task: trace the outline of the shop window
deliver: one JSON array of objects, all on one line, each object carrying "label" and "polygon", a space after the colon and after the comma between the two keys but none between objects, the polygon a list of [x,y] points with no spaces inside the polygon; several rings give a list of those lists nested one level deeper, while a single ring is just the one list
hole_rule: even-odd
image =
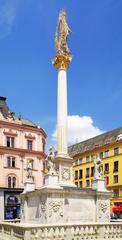
[{"label": "shop window", "polygon": [[118,161],[115,161],[114,164],[114,172],[118,172]]},{"label": "shop window", "polygon": [[118,175],[114,175],[114,184],[118,183]]},{"label": "shop window", "polygon": [[91,177],[95,176],[94,175],[94,167],[91,167]]},{"label": "shop window", "polygon": [[75,171],[75,179],[78,179],[78,171]]},{"label": "shop window", "polygon": [[104,152],[104,157],[107,158],[109,157],[109,150],[108,150]]},{"label": "shop window", "polygon": [[101,160],[102,158],[103,160],[103,152],[100,152],[99,156]]},{"label": "shop window", "polygon": [[90,180],[86,180],[86,187],[90,187]]},{"label": "shop window", "polygon": [[7,158],[7,167],[10,167],[15,168],[16,166],[15,161],[15,157],[10,156],[8,157]]},{"label": "shop window", "polygon": [[81,180],[79,183],[80,188],[82,188],[83,185]]},{"label": "shop window", "polygon": [[27,140],[27,148],[28,150],[32,150],[32,140]]},{"label": "shop window", "polygon": [[114,148],[114,154],[115,156],[119,154],[119,148]]},{"label": "shop window", "polygon": [[82,172],[83,174],[82,168],[79,172],[79,178],[82,178]]},{"label": "shop window", "polygon": [[90,156],[87,156],[86,158],[86,162],[89,162],[90,160]]},{"label": "shop window", "polygon": [[109,172],[109,164],[107,162],[105,165],[104,174],[108,174]]},{"label": "shop window", "polygon": [[14,137],[8,137],[7,135],[6,140],[6,146],[9,147],[14,148]]},{"label": "shop window", "polygon": [[114,197],[118,197],[119,195],[119,189],[114,189],[113,192]]}]

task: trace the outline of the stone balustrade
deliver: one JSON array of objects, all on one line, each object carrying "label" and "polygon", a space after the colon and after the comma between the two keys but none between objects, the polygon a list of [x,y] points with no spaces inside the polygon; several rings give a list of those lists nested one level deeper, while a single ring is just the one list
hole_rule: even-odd
[{"label": "stone balustrade", "polygon": [[53,225],[44,225],[36,224],[38,225],[32,224],[24,224],[0,222],[0,240],[53,240],[51,239],[60,240],[78,240],[93,239],[93,240],[97,239],[101,240],[106,239],[122,239],[122,222],[112,223],[107,224],[103,223],[88,223],[82,224],[76,223],[70,224],[72,223]]}]

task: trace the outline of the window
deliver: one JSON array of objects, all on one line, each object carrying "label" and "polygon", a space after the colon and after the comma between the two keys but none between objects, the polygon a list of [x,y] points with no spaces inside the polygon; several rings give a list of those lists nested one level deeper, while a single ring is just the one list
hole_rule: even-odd
[{"label": "window", "polygon": [[86,158],[86,162],[89,162],[90,161],[90,157],[88,155]]},{"label": "window", "polygon": [[101,160],[102,158],[103,160],[103,152],[100,152],[99,156]]},{"label": "window", "polygon": [[114,189],[113,192],[114,197],[118,197],[119,195],[119,189]]},{"label": "window", "polygon": [[75,165],[78,165],[78,160],[76,160],[75,163]]},{"label": "window", "polygon": [[118,183],[118,175],[114,175],[114,184]]},{"label": "window", "polygon": [[89,187],[90,185],[90,181],[88,180],[86,180],[86,187]]},{"label": "window", "polygon": [[107,158],[109,157],[109,150],[108,150],[104,152],[104,157]]},{"label": "window", "polygon": [[95,157],[93,154],[91,157],[91,161],[94,161]]},{"label": "window", "polygon": [[11,188],[11,177],[8,177],[8,188]]},{"label": "window", "polygon": [[7,147],[11,147],[14,148],[14,137],[8,137],[7,135],[6,140],[6,145]]},{"label": "window", "polygon": [[84,171],[80,170],[79,173],[79,178],[82,178],[82,172]]},{"label": "window", "polygon": [[90,169],[88,168],[86,168],[86,177],[89,177],[90,173],[89,175]]},{"label": "window", "polygon": [[32,140],[27,140],[27,148],[28,150],[32,150]]},{"label": "window", "polygon": [[44,153],[45,151],[45,145],[46,143],[44,138],[42,138],[42,147]]},{"label": "window", "polygon": [[81,180],[79,183],[80,188],[82,188],[83,185]]},{"label": "window", "polygon": [[16,167],[15,162],[15,157],[10,156],[8,157],[7,158],[7,167],[10,167],[15,168]]},{"label": "window", "polygon": [[105,165],[104,174],[108,174],[109,172],[109,164],[107,162]]},{"label": "window", "polygon": [[15,188],[16,186],[16,178],[14,176],[13,178],[12,181],[13,179],[12,183],[12,187]]},{"label": "window", "polygon": [[82,158],[80,159],[79,160],[79,164],[82,164],[83,160]]},{"label": "window", "polygon": [[75,184],[78,188],[78,182],[75,182]]},{"label": "window", "polygon": [[16,177],[13,177],[9,176],[8,179],[8,188],[15,188],[16,186]]},{"label": "window", "polygon": [[115,161],[114,164],[114,172],[118,172],[118,161]]},{"label": "window", "polygon": [[119,154],[119,148],[114,148],[114,154],[115,156]]},{"label": "window", "polygon": [[94,175],[94,167],[91,167],[91,177],[95,176]]},{"label": "window", "polygon": [[78,179],[78,171],[75,171],[75,179]]}]

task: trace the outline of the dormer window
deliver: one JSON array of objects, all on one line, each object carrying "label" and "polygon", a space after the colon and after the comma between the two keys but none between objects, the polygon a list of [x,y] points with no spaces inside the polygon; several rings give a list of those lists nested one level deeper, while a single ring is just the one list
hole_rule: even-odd
[{"label": "dormer window", "polygon": [[11,137],[7,136],[6,139],[6,145],[7,147],[14,148],[14,137]]}]

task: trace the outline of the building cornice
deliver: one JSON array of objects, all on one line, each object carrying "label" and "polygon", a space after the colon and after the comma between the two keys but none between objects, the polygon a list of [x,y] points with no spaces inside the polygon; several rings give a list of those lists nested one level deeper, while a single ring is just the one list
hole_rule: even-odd
[{"label": "building cornice", "polygon": [[46,154],[45,153],[41,151],[37,151],[25,149],[17,148],[11,148],[3,146],[0,146],[0,154],[13,154],[22,156],[26,156],[27,155],[31,157],[31,156],[35,156],[41,158],[46,158]]},{"label": "building cornice", "polygon": [[34,127],[29,126],[16,123],[17,122],[11,122],[0,120],[0,129],[2,127],[3,128],[8,127],[8,128],[12,127],[13,129],[20,130],[25,130],[40,134],[41,133],[46,139],[47,136],[45,132],[42,128]]}]

